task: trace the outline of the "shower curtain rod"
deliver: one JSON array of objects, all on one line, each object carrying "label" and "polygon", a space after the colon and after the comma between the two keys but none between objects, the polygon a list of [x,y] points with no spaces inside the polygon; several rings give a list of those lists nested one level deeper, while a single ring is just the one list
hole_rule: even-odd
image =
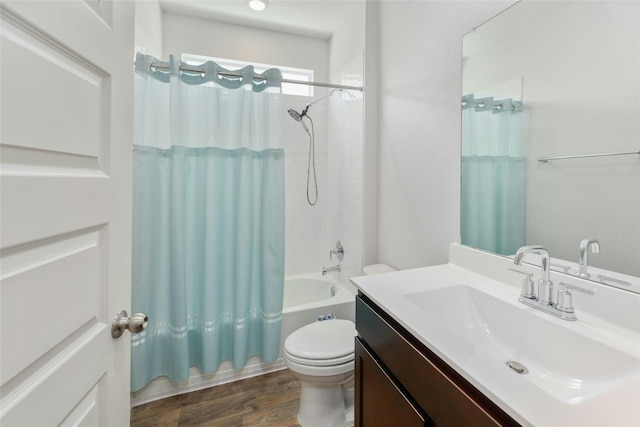
[{"label": "shower curtain rod", "polygon": [[[282,83],[299,84],[306,85],[329,88],[363,91],[363,86],[355,86],[334,84],[317,82],[286,79],[282,79]],[[205,69],[184,66],[180,66],[178,70],[188,72],[201,74],[205,73]],[[217,75],[225,77],[234,77],[239,78],[244,76],[239,73],[224,71],[219,71]],[[157,69],[168,70],[171,68],[166,65],[151,63],[150,67]],[[254,76],[254,79],[259,80],[266,80],[266,78],[261,76]]]},{"label": "shower curtain rod", "polygon": [[549,161],[555,160],[574,159],[584,158],[601,157],[615,156],[626,155],[640,155],[640,149],[639,151],[627,152],[603,153],[599,154],[577,155],[568,156],[548,157],[541,157],[537,159],[540,162],[545,163]]}]

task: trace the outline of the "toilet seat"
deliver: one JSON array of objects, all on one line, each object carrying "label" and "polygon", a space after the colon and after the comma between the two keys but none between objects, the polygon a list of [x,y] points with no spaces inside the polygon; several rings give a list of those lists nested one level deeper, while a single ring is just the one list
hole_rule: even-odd
[{"label": "toilet seat", "polygon": [[322,377],[334,377],[339,375],[343,375],[348,373],[353,374],[354,366],[354,360],[353,358],[345,363],[334,365],[315,365],[304,363],[299,363],[292,360],[285,353],[285,365],[294,372],[312,377],[317,381],[322,382]]},{"label": "toilet seat", "polygon": [[325,321],[316,322],[302,327],[294,332],[285,340],[284,352],[293,362],[314,366],[328,366],[342,364],[354,359],[354,339],[356,332],[354,323],[348,320],[334,319]]},{"label": "toilet seat", "polygon": [[298,364],[310,366],[335,366],[344,364],[354,360],[354,352],[337,358],[329,359],[310,359],[296,356],[289,353],[285,348],[284,352],[285,356],[289,361],[294,362]]}]

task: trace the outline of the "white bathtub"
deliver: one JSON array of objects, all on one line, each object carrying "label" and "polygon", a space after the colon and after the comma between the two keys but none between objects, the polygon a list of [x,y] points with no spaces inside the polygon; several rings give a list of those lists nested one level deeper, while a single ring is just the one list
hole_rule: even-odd
[{"label": "white bathtub", "polygon": [[283,315],[282,322],[281,357],[284,346],[284,342],[291,333],[303,326],[316,321],[318,317],[333,313],[335,318],[344,319],[355,321],[355,294],[337,282],[329,275],[323,276],[318,273],[285,277]]}]

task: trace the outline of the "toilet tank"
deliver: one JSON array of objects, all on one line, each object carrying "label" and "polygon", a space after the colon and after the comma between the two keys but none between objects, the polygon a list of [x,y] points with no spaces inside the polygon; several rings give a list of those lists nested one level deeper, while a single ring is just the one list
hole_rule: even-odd
[{"label": "toilet tank", "polygon": [[397,270],[385,264],[375,264],[373,265],[368,265],[364,267],[363,268],[363,274],[366,275],[371,275],[385,273],[392,272]]}]

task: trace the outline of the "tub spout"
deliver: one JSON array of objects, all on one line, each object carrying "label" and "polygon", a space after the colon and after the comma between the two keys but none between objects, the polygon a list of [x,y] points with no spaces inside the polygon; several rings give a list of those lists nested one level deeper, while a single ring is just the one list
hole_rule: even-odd
[{"label": "tub spout", "polygon": [[326,275],[329,272],[335,271],[339,272],[341,271],[341,267],[339,264],[333,267],[324,267],[323,265],[322,271],[322,275]]}]

